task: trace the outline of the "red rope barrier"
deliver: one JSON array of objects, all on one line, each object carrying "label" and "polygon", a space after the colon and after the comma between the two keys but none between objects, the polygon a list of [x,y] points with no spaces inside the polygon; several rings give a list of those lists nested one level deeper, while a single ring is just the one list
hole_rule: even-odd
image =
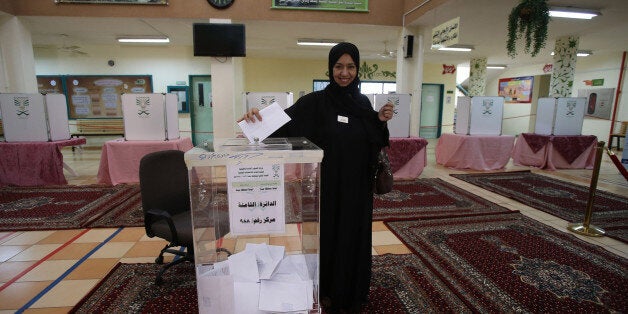
[{"label": "red rope barrier", "polygon": [[628,170],[626,169],[618,158],[610,149],[606,148],[607,153],[612,161],[627,181],[628,179]]}]

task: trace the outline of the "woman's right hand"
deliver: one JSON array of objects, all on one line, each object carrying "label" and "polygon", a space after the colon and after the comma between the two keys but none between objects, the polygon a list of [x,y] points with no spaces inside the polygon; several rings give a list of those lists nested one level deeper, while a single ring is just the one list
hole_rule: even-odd
[{"label": "woman's right hand", "polygon": [[238,123],[244,120],[248,122],[254,123],[254,122],[258,121],[262,121],[262,118],[260,114],[259,113],[259,109],[254,107],[248,111],[238,120],[237,121]]}]

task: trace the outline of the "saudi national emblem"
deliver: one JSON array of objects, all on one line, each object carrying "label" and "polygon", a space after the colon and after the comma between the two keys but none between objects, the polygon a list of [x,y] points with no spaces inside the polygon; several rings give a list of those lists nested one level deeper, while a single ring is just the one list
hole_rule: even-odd
[{"label": "saudi national emblem", "polygon": [[146,118],[150,117],[150,112],[149,108],[150,104],[150,97],[145,97],[139,96],[137,97],[136,98],[136,105],[138,108],[138,116],[142,118]]},{"label": "saudi national emblem", "polygon": [[274,102],[276,102],[276,100],[274,96],[261,96],[261,103],[263,107],[269,106],[270,105]]},{"label": "saudi national emblem", "polygon": [[576,107],[576,101],[568,101],[566,104],[567,112],[564,114],[567,116],[575,116],[575,110],[574,110]]},{"label": "saudi national emblem", "polygon": [[483,102],[482,106],[483,108],[482,114],[485,115],[492,115],[492,110],[494,105],[492,99],[484,99]]},{"label": "saudi national emblem", "polygon": [[30,113],[28,108],[30,104],[29,103],[29,97],[14,97],[14,105],[16,108],[16,114],[17,118],[22,119],[26,119],[28,118]]}]

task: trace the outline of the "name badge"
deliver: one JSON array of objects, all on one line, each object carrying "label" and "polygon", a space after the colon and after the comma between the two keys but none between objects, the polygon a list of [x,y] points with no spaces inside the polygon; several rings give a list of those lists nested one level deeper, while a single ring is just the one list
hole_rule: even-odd
[{"label": "name badge", "polygon": [[349,118],[344,116],[338,115],[338,122],[347,123],[349,122],[348,119]]}]

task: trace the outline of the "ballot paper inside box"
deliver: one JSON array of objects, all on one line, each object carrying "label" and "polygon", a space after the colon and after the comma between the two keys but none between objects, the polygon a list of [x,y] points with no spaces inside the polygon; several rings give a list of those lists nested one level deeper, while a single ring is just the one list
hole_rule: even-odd
[{"label": "ballot paper inside box", "polygon": [[535,124],[535,133],[547,135],[581,135],[582,131],[584,117],[587,101],[586,97],[575,97],[553,98],[550,97],[546,98],[539,98],[537,104],[537,110]]},{"label": "ballot paper inside box", "polygon": [[246,313],[260,311],[279,313],[295,311],[317,313],[320,308],[318,304],[318,281],[320,164],[323,155],[322,150],[304,138],[268,139],[260,143],[251,144],[244,138],[218,140],[204,148],[197,147],[185,153],[185,158],[189,173],[198,297],[200,312],[219,313]]},{"label": "ballot paper inside box", "polygon": [[5,141],[10,142],[24,142],[65,140],[70,138],[67,110],[66,97],[62,94],[48,94],[44,95],[37,93],[4,93],[0,95],[0,110],[2,117]]},{"label": "ballot paper inside box", "polygon": [[463,96],[458,97],[454,133],[465,135],[501,135],[502,131],[502,126],[504,101],[504,97],[484,96],[479,96],[469,97]]}]

